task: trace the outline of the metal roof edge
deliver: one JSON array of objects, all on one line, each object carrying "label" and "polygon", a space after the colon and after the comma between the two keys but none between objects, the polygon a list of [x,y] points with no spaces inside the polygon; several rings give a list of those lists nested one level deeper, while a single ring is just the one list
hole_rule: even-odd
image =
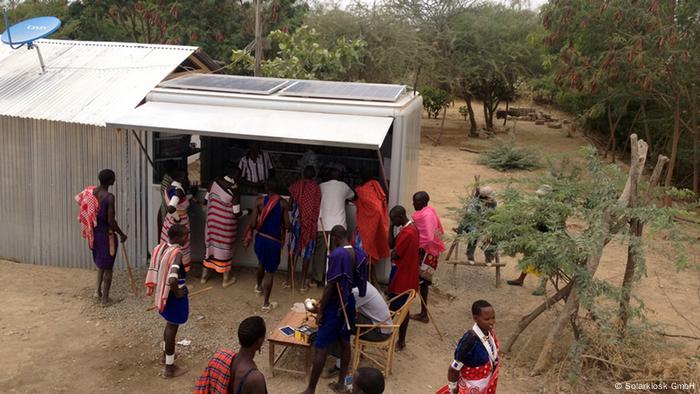
[{"label": "metal roof edge", "polygon": [[193,46],[174,45],[164,44],[148,44],[144,43],[122,42],[100,41],[85,41],[75,40],[53,39],[41,39],[36,41],[37,44],[67,45],[90,46],[113,47],[142,48],[164,49],[169,50],[180,50],[194,52],[201,50],[199,47]]}]

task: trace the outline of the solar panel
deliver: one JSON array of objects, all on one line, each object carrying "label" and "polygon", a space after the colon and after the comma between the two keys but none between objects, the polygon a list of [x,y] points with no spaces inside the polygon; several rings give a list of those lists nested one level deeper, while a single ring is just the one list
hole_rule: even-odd
[{"label": "solar panel", "polygon": [[265,95],[269,95],[279,90],[288,84],[288,80],[272,78],[262,78],[241,76],[202,74],[193,74],[160,83],[158,87],[211,91],[241,93],[247,93]]},{"label": "solar panel", "polygon": [[401,85],[368,84],[360,83],[334,82],[324,81],[297,81],[279,93],[280,95],[289,96],[359,100],[395,102],[399,96],[405,92],[405,86]]}]

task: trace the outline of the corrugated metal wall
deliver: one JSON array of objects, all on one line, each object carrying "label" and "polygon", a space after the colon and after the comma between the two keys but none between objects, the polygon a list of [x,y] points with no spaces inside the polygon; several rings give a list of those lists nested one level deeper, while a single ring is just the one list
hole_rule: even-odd
[{"label": "corrugated metal wall", "polygon": [[[144,212],[146,204],[144,158],[134,138],[127,131],[80,124],[0,116],[0,189],[3,195],[0,204],[0,257],[26,263],[67,267],[90,268],[94,266],[87,244],[80,236],[80,226],[77,220],[78,207],[72,198],[87,185],[97,185],[97,174],[101,169],[110,168],[116,172],[117,180],[112,192],[116,196],[118,222],[129,237],[127,244],[132,266],[145,263],[147,248],[145,233],[147,217]],[[123,254],[119,251],[116,267],[125,268]]]}]

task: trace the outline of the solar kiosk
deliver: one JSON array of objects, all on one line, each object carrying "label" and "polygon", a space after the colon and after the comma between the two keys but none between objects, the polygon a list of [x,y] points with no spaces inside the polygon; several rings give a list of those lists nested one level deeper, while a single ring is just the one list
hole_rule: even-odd
[{"label": "solar kiosk", "polygon": [[[368,169],[387,192],[389,207],[399,204],[409,206],[416,190],[422,104],[421,97],[400,84],[381,84],[252,77],[193,73],[162,82],[147,95],[144,102],[132,110],[114,116],[106,122],[110,128],[145,131],[148,136],[147,147],[156,167],[145,177],[152,180],[150,217],[155,217],[159,202],[161,163],[165,161],[181,160],[162,148],[162,140],[184,135],[199,139],[202,145],[194,176],[204,186],[220,175],[224,169],[239,162],[253,143],[269,154],[274,165],[274,175],[284,189],[298,179],[304,166],[315,166],[321,182],[331,168],[341,169],[341,179],[351,187],[361,184],[361,170]],[[201,237],[203,233],[205,213],[196,213],[196,207],[190,210],[192,256],[195,261],[203,258],[205,240]],[[251,249],[235,246],[234,259],[238,265],[257,266],[257,261]],[[258,194],[241,184],[241,203],[246,209],[254,204]],[[356,221],[355,206],[349,203],[346,207],[346,221],[349,231],[353,230]],[[390,265],[386,262],[377,269],[380,280],[388,278]],[[238,227],[242,232],[250,218],[239,219]],[[155,228],[150,228],[148,234],[156,234]],[[243,239],[243,234],[238,234],[237,241]]]}]

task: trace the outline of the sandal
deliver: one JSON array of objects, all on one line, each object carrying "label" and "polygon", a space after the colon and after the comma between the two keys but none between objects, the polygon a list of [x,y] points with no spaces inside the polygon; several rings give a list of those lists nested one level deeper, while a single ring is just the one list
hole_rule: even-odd
[{"label": "sandal", "polygon": [[259,295],[263,293],[262,289],[256,285],[255,286],[254,290],[257,295]]},{"label": "sandal", "polygon": [[303,287],[299,289],[299,293],[301,294],[305,294],[308,293],[309,289],[309,287]]},{"label": "sandal", "polygon": [[506,284],[513,286],[523,286],[523,282],[518,280],[507,280]]},{"label": "sandal", "polygon": [[263,305],[262,307],[262,311],[265,312],[269,312],[272,310],[277,308],[278,304],[277,302],[273,302],[271,301],[268,306]]}]

